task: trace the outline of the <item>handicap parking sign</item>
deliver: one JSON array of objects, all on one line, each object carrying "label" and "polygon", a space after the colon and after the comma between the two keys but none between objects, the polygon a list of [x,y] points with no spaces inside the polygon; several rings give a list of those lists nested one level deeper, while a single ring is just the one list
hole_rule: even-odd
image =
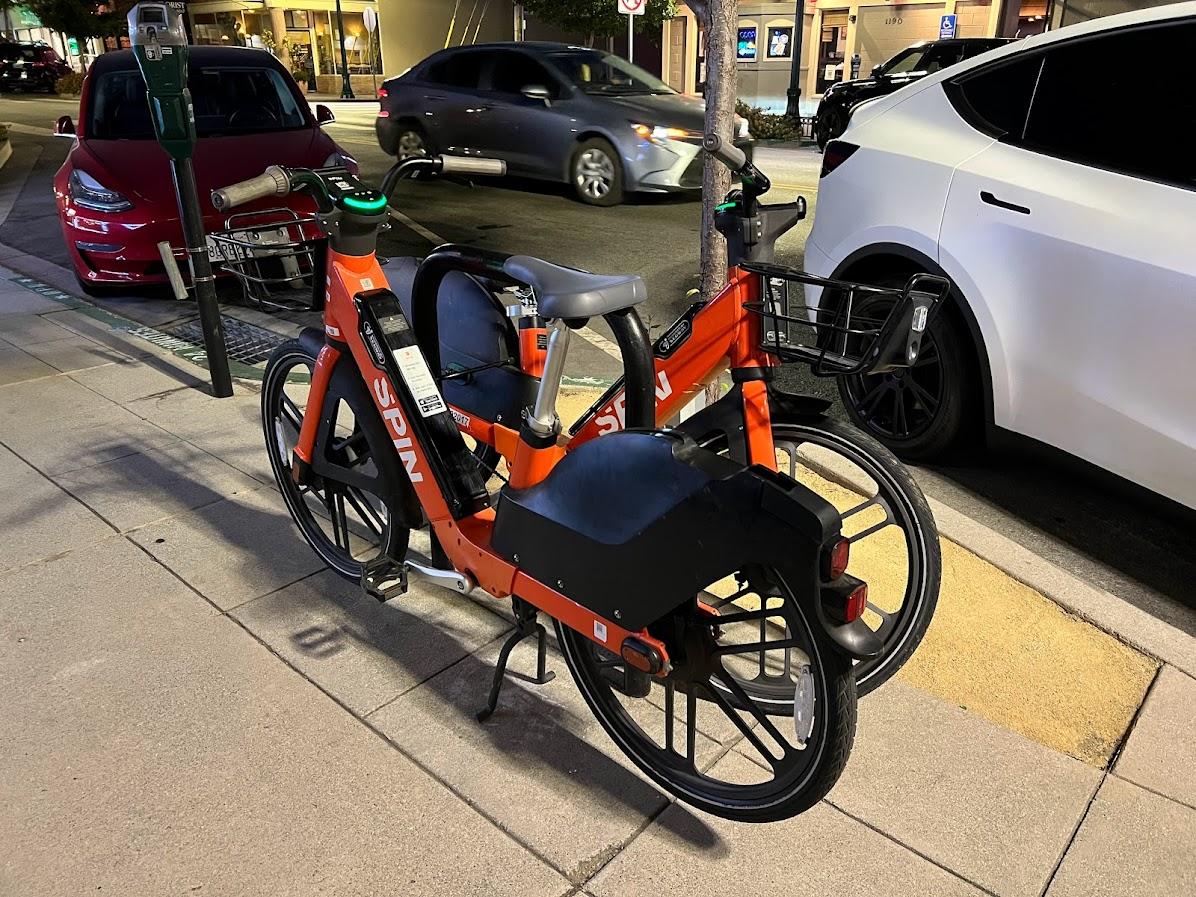
[{"label": "handicap parking sign", "polygon": [[950,39],[956,37],[957,21],[957,16],[954,14],[946,14],[941,16],[939,39]]}]

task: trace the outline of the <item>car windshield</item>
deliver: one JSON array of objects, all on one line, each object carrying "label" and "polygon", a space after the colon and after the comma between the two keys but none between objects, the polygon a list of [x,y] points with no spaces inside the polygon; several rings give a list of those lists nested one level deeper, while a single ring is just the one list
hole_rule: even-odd
[{"label": "car windshield", "polygon": [[[198,137],[209,137],[281,131],[307,127],[307,118],[282,74],[273,68],[204,68],[191,71],[189,82]],[[142,75],[136,70],[109,72],[99,76],[91,90],[90,115],[85,133],[92,139],[154,139]]]},{"label": "car windshield", "polygon": [[676,92],[657,77],[627,61],[614,55],[591,49],[573,49],[549,54],[550,59],[572,83],[587,93],[610,95],[659,94],[672,94]]},{"label": "car windshield", "polygon": [[922,70],[923,58],[926,54],[926,47],[911,47],[902,51],[881,66],[881,72],[887,75],[908,73]]},{"label": "car windshield", "polygon": [[31,61],[37,60],[35,47],[27,45],[6,44],[0,46],[0,59],[7,60],[15,60],[19,58]]}]

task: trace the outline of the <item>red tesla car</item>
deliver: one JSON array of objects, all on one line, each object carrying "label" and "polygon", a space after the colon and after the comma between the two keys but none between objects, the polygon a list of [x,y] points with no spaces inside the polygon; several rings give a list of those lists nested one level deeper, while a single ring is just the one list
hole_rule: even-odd
[{"label": "red tesla car", "polygon": [[[77,138],[65,162],[55,176],[54,187],[64,237],[82,287],[91,294],[122,285],[165,283],[167,277],[156,244],[168,240],[180,259],[184,245],[168,158],[155,141],[142,78],[131,50],[103,54],[91,65],[83,86],[78,127],[67,117],[59,120],[56,132]],[[314,117],[289,72],[269,53],[256,49],[194,46],[189,49],[189,80],[198,138],[193,160],[207,232],[224,229],[226,219],[209,203],[211,190],[261,173],[270,164],[301,167],[345,165],[356,172],[356,161],[319,128],[335,119],[326,107],[319,106]],[[247,210],[286,206],[304,215],[314,210],[305,197],[299,195],[246,206]]]}]

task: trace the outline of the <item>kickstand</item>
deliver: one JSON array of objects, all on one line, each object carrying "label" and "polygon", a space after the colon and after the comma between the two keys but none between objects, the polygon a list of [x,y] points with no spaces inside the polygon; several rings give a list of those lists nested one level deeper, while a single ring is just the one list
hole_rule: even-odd
[{"label": "kickstand", "polygon": [[487,706],[476,714],[478,722],[484,722],[495,712],[509,657],[515,646],[525,639],[534,635],[537,639],[537,670],[535,679],[531,680],[534,684],[543,685],[553,680],[555,676],[554,672],[546,671],[546,628],[537,621],[537,611],[535,607],[517,598],[512,598],[516,621],[516,626],[501,648],[495,669],[488,700]]}]

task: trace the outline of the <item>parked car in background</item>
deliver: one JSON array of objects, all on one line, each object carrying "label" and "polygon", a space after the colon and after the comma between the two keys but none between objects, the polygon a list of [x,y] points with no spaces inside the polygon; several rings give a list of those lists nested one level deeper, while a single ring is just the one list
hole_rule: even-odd
[{"label": "parked car in background", "polygon": [[[704,160],[699,150],[704,126],[704,101],[681,95],[655,76],[621,58],[600,50],[551,43],[519,42],[453,48],[435,54],[397,78],[386,80],[379,92],[380,108],[375,129],[383,151],[400,158],[425,152],[496,157],[506,161],[510,174],[571,184],[579,200],[596,205],[615,205],[632,191],[700,190]],[[737,120],[737,145],[750,145],[746,121]]]},{"label": "parked car in background", "polygon": [[960,38],[919,42],[901,51],[885,62],[873,68],[870,77],[836,83],[827,89],[820,100],[815,119],[814,137],[821,150],[828,141],[837,137],[846,129],[853,108],[865,100],[889,94],[907,85],[954,64],[1010,42],[1009,38]]},{"label": "parked car in background", "polygon": [[0,42],[0,90],[42,91],[54,93],[56,81],[71,70],[54,49],[45,43]]},{"label": "parked car in background", "polygon": [[[92,63],[83,84],[78,127],[68,116],[59,120],[56,133],[75,138],[75,143],[55,178],[54,189],[64,237],[82,288],[93,293],[107,286],[166,282],[165,268],[156,247],[160,241],[169,241],[180,257],[184,245],[168,158],[155,140],[143,80],[131,50],[102,54]],[[224,229],[226,219],[210,205],[211,190],[260,174],[269,165],[315,167],[344,164],[356,172],[356,161],[319,128],[334,120],[328,107],[317,106],[315,117],[289,72],[270,53],[257,49],[193,46],[189,53],[189,80],[198,138],[193,159],[207,231]],[[301,193],[287,198],[262,201],[237,212],[283,206],[305,214],[314,208]]]},{"label": "parked car in background", "polygon": [[[1196,3],[1187,2],[1112,16],[1030,37],[859,108],[844,135],[825,148],[815,221],[805,248],[805,266],[816,275],[898,285],[916,270],[947,275],[955,285],[951,304],[930,324],[919,361],[907,374],[843,378],[839,392],[858,425],[908,458],[938,457],[968,436],[972,424],[986,423],[1052,445],[1188,506],[1196,507],[1196,354],[1191,347],[1196,329],[1196,129],[1196,82],[1189,75],[1196,44]],[[1168,89],[1146,91],[1133,67],[1109,62],[1151,58],[1152,80]],[[1135,120],[1152,122],[1149,133],[1111,124],[1107,110],[1133,109]]]}]

